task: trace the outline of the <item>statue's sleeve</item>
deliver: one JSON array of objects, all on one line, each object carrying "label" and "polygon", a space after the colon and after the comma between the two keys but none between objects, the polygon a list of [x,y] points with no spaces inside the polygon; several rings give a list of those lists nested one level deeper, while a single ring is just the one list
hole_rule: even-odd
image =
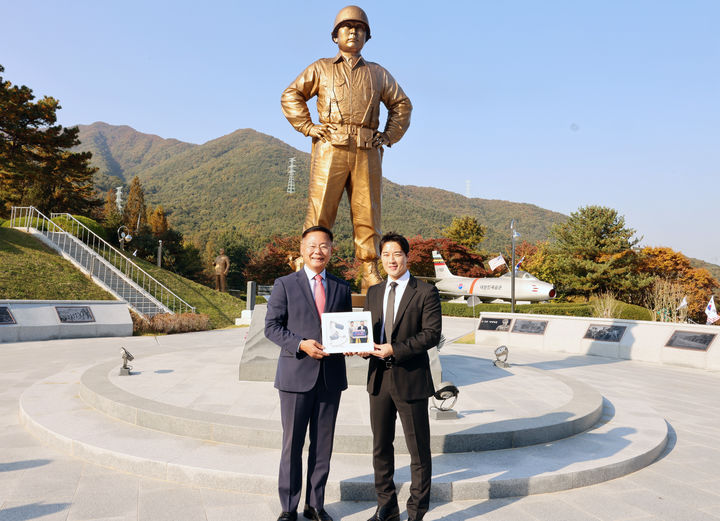
[{"label": "statue's sleeve", "polygon": [[281,104],[283,113],[293,127],[307,137],[313,125],[310,112],[307,105],[307,101],[318,94],[320,79],[320,72],[318,62],[315,62],[303,71],[283,92],[281,98]]},{"label": "statue's sleeve", "polygon": [[381,100],[388,110],[388,116],[384,131],[388,138],[391,145],[400,140],[409,127],[412,108],[412,104],[402,89],[389,72],[383,69],[383,86],[381,96]]}]

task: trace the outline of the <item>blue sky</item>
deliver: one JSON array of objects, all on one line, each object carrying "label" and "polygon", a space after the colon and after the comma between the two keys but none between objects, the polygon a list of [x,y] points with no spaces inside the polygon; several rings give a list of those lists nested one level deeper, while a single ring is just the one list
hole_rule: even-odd
[{"label": "blue sky", "polygon": [[[720,235],[717,231],[717,189],[720,170],[720,1],[550,1],[402,2],[372,1],[361,2],[370,19],[372,35],[362,54],[388,68],[415,104],[410,128],[404,139],[385,154],[384,175],[397,183],[439,187],[465,194],[470,179],[470,196],[530,203],[567,214],[591,203],[617,208],[647,245],[664,245],[720,265]],[[51,95],[61,101],[60,122],[65,125],[101,121],[199,144],[241,128],[254,128],[308,152],[311,143],[288,124],[279,108],[280,93],[311,61],[338,52],[330,37],[334,16],[345,1],[188,2],[0,1],[2,20],[0,61],[10,82],[29,85],[37,95]]]}]

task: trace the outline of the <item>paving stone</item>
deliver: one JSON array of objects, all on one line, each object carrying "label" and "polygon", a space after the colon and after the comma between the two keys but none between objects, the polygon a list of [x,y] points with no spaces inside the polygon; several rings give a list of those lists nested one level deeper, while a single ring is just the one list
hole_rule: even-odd
[{"label": "paving stone", "polygon": [[116,518],[123,519],[137,517],[138,507],[139,478],[133,476],[107,472],[103,473],[90,471],[84,473],[79,482],[68,516],[68,521],[79,521]]},{"label": "paving stone", "polygon": [[147,487],[146,480],[141,480],[138,503],[138,521],[197,521],[206,519],[205,510],[200,493],[195,489],[179,489],[175,487],[159,487],[154,484]]},{"label": "paving stone", "polygon": [[547,496],[538,496],[525,498],[519,505],[524,511],[538,519],[551,519],[554,521],[576,521],[580,520],[587,521],[596,521],[600,519],[584,509],[572,505],[553,495]]},{"label": "paving stone", "polygon": [[[608,506],[601,501],[582,500],[583,495],[627,495],[611,505],[624,504],[645,513],[626,521],[675,521],[720,519],[714,500],[720,486],[717,476],[716,440],[720,438],[719,410],[720,398],[720,372],[708,372],[627,361],[622,362],[593,357],[545,353],[516,348],[511,352],[515,364],[531,364],[544,370],[568,375],[596,388],[611,400],[633,397],[652,407],[670,421],[678,436],[661,461],[633,474],[589,487],[545,495],[497,500],[442,503],[433,502],[426,520],[450,520],[455,521],[496,519],[518,521],[529,519],[562,520],[565,503],[590,515],[576,519],[607,519]],[[3,345],[0,355],[4,370],[0,378],[0,441],[4,434],[10,434],[10,448],[0,444],[0,463],[15,463],[25,461],[67,459],[61,452],[43,446],[29,434],[27,449],[23,448],[22,438],[12,436],[12,428],[18,429],[17,402],[22,392],[36,382],[59,372],[117,357],[118,338]],[[194,521],[231,519],[236,507],[246,503],[260,510],[247,510],[257,519],[274,519],[277,514],[277,498],[219,491],[210,503],[195,489],[161,481],[143,480],[144,489],[174,501],[178,494],[201,506],[193,509]],[[55,499],[52,480],[26,492],[23,500],[4,497],[3,490],[10,495],[28,472],[50,467],[45,465],[34,468],[0,471],[0,519],[67,519],[74,499]],[[191,349],[196,353],[222,344],[230,354],[237,345],[236,335],[231,331],[160,337],[136,337],[120,340],[142,361],[167,351]],[[331,501],[327,506],[336,519],[347,521],[365,521],[375,509],[372,502]],[[124,474],[92,465],[83,465],[80,479],[70,470],[66,476],[61,471],[53,476],[78,483],[95,476]],[[663,500],[658,500],[650,478],[632,479],[649,471],[655,472],[669,481],[680,482],[682,486],[664,490]],[[459,356],[474,356],[479,351],[473,346],[453,346],[444,352]],[[551,505],[546,509],[522,507],[537,497],[550,500],[559,510],[556,516]],[[93,521],[137,521],[137,517],[96,517]],[[477,399],[467,410],[483,410],[483,399]],[[474,416],[492,422],[487,412],[475,412]],[[366,416],[367,410],[351,405],[355,414]],[[46,363],[39,367],[36,362],[39,352]],[[265,515],[260,509],[269,503]],[[365,397],[357,402],[367,406]],[[159,369],[175,370],[168,366]],[[156,377],[171,375],[160,373]]]}]

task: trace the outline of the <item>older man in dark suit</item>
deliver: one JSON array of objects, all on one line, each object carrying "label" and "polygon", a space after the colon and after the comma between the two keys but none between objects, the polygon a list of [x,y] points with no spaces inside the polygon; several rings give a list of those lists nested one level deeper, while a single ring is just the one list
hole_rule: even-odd
[{"label": "older man in dark suit", "polygon": [[407,266],[409,243],[404,237],[396,234],[385,234],[380,242],[382,264],[388,276],[387,281],[368,288],[365,309],[371,311],[374,337],[383,341],[377,345],[369,363],[367,389],[369,393],[370,415],[373,438],[373,461],[378,508],[370,521],[398,521],[399,510],[394,481],[394,442],[396,415],[400,416],[411,461],[411,478],[410,497],[407,503],[408,521],[420,521],[429,508],[431,472],[430,434],[428,412],[428,399],[434,392],[427,350],[439,344],[442,322],[441,307],[438,291],[434,286],[418,280],[409,273]]},{"label": "older man in dark suit", "polygon": [[332,232],[323,226],[313,226],[303,232],[301,246],[305,268],[276,280],[269,300],[265,325],[265,336],[281,347],[275,381],[280,397],[283,436],[278,488],[282,512],[277,521],[295,521],[302,488],[302,448],[309,427],[309,441],[304,516],[315,521],[333,521],[324,508],[325,487],[328,477],[335,425],[341,392],[348,387],[343,354],[328,355],[321,344],[322,335],[320,315],[324,312],[343,312],[352,311],[350,288],[348,283],[329,274],[325,270],[332,253]]}]

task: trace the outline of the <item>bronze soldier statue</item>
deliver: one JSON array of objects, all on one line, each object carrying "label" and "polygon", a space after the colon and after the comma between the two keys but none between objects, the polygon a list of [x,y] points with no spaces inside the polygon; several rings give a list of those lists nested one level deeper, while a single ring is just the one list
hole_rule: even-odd
[{"label": "bronze soldier statue", "polygon": [[227,292],[226,281],[230,266],[230,259],[225,253],[225,249],[220,249],[219,254],[215,259],[213,264],[215,271],[215,290],[222,292]]},{"label": "bronze soldier statue", "polygon": [[[338,12],[331,35],[340,50],[334,58],[323,58],[311,64],[283,92],[281,100],[283,113],[296,130],[312,138],[312,145],[308,208],[303,229],[318,225],[332,229],[343,192],[347,190],[351,208],[356,258],[363,263],[363,294],[370,285],[382,282],[377,269],[378,249],[381,232],[381,194],[383,146],[390,146],[401,139],[409,126],[412,107],[411,102],[389,72],[376,63],[365,61],[360,53],[365,43],[371,36],[367,14],[358,6],[347,6]],[[319,124],[313,124],[307,102],[316,95]],[[388,117],[383,131],[378,131],[380,106],[381,102],[387,107]]]}]

